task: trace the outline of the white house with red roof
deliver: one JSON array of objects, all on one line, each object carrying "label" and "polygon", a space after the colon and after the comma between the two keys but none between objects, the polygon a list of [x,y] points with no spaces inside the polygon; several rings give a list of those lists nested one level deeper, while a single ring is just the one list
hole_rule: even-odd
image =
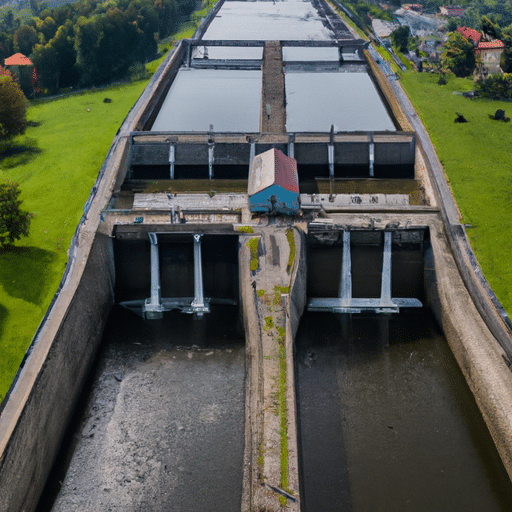
[{"label": "white house with red roof", "polygon": [[504,43],[499,40],[495,39],[491,41],[481,41],[475,49],[477,65],[477,73],[484,77],[490,74],[495,74],[503,72],[500,66],[500,59],[505,47]]}]

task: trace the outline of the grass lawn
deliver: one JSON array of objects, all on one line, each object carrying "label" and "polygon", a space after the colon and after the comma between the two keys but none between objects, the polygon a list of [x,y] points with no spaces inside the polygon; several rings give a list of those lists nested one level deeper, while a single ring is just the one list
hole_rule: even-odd
[{"label": "grass lawn", "polygon": [[[468,99],[454,93],[473,89],[473,79],[448,78],[448,84],[444,86],[437,85],[437,75],[409,71],[401,75],[402,85],[423,121],[437,150],[463,217],[463,222],[469,225],[467,231],[473,249],[487,279],[507,312],[512,316],[512,250],[510,240],[512,227],[512,124],[489,119],[500,107],[511,117],[512,103],[479,99]],[[468,123],[453,123],[457,113],[462,113]]]},{"label": "grass lawn", "polygon": [[[32,213],[30,236],[17,242],[13,250],[0,250],[0,400],[4,396],[18,368],[25,351],[59,284],[67,259],[67,250],[82,213],[82,209],[116,132],[145,86],[145,81],[40,103],[29,108],[28,119],[40,125],[28,128],[24,136],[16,138],[0,158],[0,180],[19,182],[23,209]],[[113,103],[102,103],[105,97],[111,98]],[[6,152],[19,152],[5,156]]]},{"label": "grass lawn", "polygon": [[[114,136],[127,114],[147,84],[147,80],[38,102],[29,107],[27,119],[39,125],[29,127],[24,136],[18,137],[9,143],[0,144],[0,181],[15,181],[21,186],[22,209],[33,214],[29,237],[18,241],[12,250],[0,250],[0,401],[4,398],[36,330],[58,287],[67,261],[67,250],[82,214],[82,210]],[[191,37],[206,14],[214,4],[214,0],[204,0],[202,9],[193,14],[190,21],[182,23],[177,33],[162,43],[162,48],[170,48],[170,41]],[[152,75],[165,55],[146,66]],[[102,102],[107,97],[112,99],[112,103]]]}]

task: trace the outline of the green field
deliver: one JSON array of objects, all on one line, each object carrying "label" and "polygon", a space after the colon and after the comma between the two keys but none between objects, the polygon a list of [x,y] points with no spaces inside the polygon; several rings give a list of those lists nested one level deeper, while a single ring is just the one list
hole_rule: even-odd
[{"label": "green field", "polygon": [[[512,315],[512,250],[509,238],[512,230],[512,124],[490,119],[497,109],[503,109],[511,117],[512,103],[479,99],[469,99],[454,93],[473,90],[473,79],[448,78],[448,85],[441,86],[437,84],[437,75],[409,71],[401,75],[402,85],[423,121],[437,150],[460,210],[473,249],[488,281],[506,310]],[[454,123],[457,113],[462,113],[468,123]]]},{"label": "green field", "polygon": [[[38,325],[52,299],[62,276],[67,259],[67,250],[92,186],[116,132],[147,83],[139,82],[133,84],[42,102],[29,108],[28,119],[39,125],[28,128],[24,136],[16,138],[13,144],[1,146],[3,153],[0,162],[0,180],[20,183],[22,208],[32,213],[30,236],[18,242],[13,249],[0,251],[0,399],[4,396]],[[103,103],[105,97],[112,99],[112,103]]]},{"label": "green field", "polygon": [[[114,137],[127,114],[147,84],[147,80],[40,101],[29,107],[27,118],[31,123],[25,134],[8,143],[0,143],[0,181],[16,181],[21,188],[22,209],[32,213],[30,236],[17,242],[14,248],[0,251],[0,402],[6,394],[28,346],[58,287],[67,262],[67,251],[91,189]],[[205,0],[201,10],[193,14],[190,21],[182,23],[177,33],[161,44],[162,56],[157,60],[147,64],[146,68],[152,74],[163,60],[173,40],[191,37],[206,14],[214,4],[214,0]],[[112,103],[103,103],[104,98],[110,98]]]}]

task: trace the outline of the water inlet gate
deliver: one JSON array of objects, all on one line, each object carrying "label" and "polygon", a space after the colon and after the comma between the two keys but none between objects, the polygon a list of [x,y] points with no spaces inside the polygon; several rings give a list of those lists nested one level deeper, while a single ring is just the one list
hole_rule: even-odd
[{"label": "water inlet gate", "polygon": [[338,313],[359,313],[363,312],[386,313],[398,313],[401,307],[414,308],[423,306],[420,300],[413,298],[391,298],[391,282],[392,232],[384,231],[384,240],[383,263],[380,298],[352,298],[352,280],[351,263],[350,242],[351,236],[349,231],[343,230],[343,245],[341,279],[338,298],[309,298],[307,305],[308,311],[320,311]]},{"label": "water inlet gate", "polygon": [[185,313],[195,313],[198,317],[202,317],[204,313],[210,313],[210,304],[220,304],[235,305],[236,301],[231,299],[209,298],[204,298],[201,243],[202,233],[197,233],[193,235],[194,281],[194,297],[181,297],[161,298],[160,275],[159,248],[158,243],[158,233],[150,232],[148,234],[150,241],[151,288],[150,297],[144,300],[136,300],[124,301],[119,304],[132,311],[146,319],[161,319],[164,312],[178,309]]}]

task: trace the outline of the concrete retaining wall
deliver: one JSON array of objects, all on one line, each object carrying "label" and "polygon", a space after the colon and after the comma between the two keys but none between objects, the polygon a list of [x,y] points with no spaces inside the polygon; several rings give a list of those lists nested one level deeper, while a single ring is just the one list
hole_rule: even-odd
[{"label": "concrete retaining wall", "polygon": [[96,353],[103,329],[113,303],[113,288],[114,276],[112,242],[109,237],[97,235],[92,246],[81,279],[60,294],[70,296],[62,312],[63,321],[59,322],[58,315],[48,318],[47,328],[55,332],[54,336],[43,336],[36,342],[23,370],[25,375],[18,382],[16,392],[26,399],[21,413],[18,417],[16,407],[21,405],[18,400],[9,401],[2,414],[0,426],[1,446],[0,475],[0,509],[4,512],[33,511],[36,506],[57,453],[72,411],[76,404]]},{"label": "concrete retaining wall", "polygon": [[451,252],[441,221],[430,224],[431,252],[427,254],[425,282],[429,305],[432,309],[445,335],[479,407],[510,478],[512,479],[512,373],[506,363],[506,354],[489,330],[476,308],[472,298],[465,286]]}]

